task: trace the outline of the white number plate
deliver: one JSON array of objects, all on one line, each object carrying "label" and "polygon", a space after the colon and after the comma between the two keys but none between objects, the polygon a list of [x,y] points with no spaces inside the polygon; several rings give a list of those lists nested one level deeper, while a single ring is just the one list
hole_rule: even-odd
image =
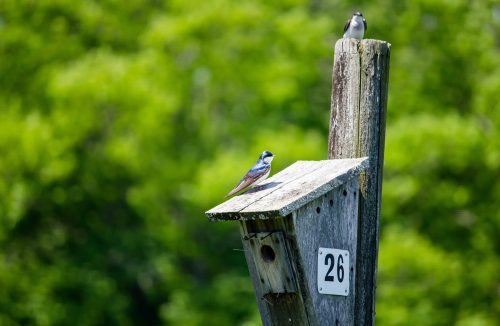
[{"label": "white number plate", "polygon": [[324,294],[348,296],[349,294],[349,273],[350,269],[349,258],[349,252],[345,250],[330,248],[324,248],[320,247],[318,251],[318,289],[319,293]]}]

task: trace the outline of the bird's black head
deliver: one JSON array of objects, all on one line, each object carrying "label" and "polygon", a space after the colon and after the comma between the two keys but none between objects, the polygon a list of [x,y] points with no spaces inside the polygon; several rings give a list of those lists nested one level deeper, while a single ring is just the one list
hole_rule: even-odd
[{"label": "bird's black head", "polygon": [[352,15],[357,16],[363,17],[363,14],[360,12],[356,12]]},{"label": "bird's black head", "polygon": [[274,157],[273,153],[272,153],[268,151],[265,151],[260,155],[259,159],[264,161],[266,163],[270,163]]}]

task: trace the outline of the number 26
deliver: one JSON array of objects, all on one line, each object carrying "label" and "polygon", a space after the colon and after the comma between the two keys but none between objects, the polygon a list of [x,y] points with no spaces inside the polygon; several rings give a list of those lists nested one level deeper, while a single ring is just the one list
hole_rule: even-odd
[{"label": "number 26", "polygon": [[[329,268],[327,272],[325,277],[325,281],[334,282],[334,276],[329,274],[333,273],[332,272],[334,268],[335,262],[335,258],[333,254],[330,253],[325,256],[325,259],[324,264],[328,266],[329,264]],[[343,255],[339,255],[337,261],[337,278],[338,282],[342,283],[344,278],[344,265],[343,267],[344,260],[342,256]]]}]

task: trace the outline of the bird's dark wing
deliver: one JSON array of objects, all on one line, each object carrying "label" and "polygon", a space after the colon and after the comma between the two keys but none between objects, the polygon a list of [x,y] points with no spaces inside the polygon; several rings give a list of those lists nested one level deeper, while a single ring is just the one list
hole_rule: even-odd
[{"label": "bird's dark wing", "polygon": [[348,30],[350,23],[351,20],[350,19],[348,20],[347,21],[344,27],[344,32],[346,32]]},{"label": "bird's dark wing", "polygon": [[253,168],[247,172],[247,174],[243,177],[235,188],[228,193],[225,197],[228,197],[248,187],[254,183],[264,175],[270,170],[270,165],[262,165],[262,166],[255,168]]},{"label": "bird's dark wing", "polygon": [[366,33],[367,30],[367,23],[365,19],[363,19],[364,29]]}]

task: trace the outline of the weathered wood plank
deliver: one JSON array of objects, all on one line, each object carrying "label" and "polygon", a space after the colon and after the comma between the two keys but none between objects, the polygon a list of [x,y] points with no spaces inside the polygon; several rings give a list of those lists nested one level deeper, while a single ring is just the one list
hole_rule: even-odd
[{"label": "weathered wood plank", "polygon": [[207,216],[214,220],[224,220],[268,218],[287,215],[294,210],[329,191],[351,178],[355,177],[367,168],[365,159],[359,158],[357,159],[314,161],[299,161],[272,177],[262,185],[262,189],[255,188],[242,195],[234,197],[228,201],[217,206],[206,212]]},{"label": "weathered wood plank", "polygon": [[358,285],[358,295],[356,323],[375,324],[375,300],[379,231],[385,139],[386,111],[388,91],[390,49],[388,43],[372,40],[365,40],[362,44],[362,63],[360,115],[360,136],[359,156],[368,156],[373,166],[360,178],[361,206],[358,236],[358,271],[361,276],[357,279]]},{"label": "weathered wood plank", "polygon": [[293,293],[297,291],[295,276],[292,267],[292,261],[288,251],[285,239],[282,231],[271,231],[267,232],[251,233],[245,236],[242,240],[249,243],[249,247],[251,251],[251,256],[255,265],[259,280],[263,289],[263,294],[274,293]]},{"label": "weathered wood plank", "polygon": [[272,305],[269,317],[270,321],[270,325],[279,326],[287,325],[294,326],[306,326],[311,325],[299,303],[298,302],[302,301],[300,296],[295,293],[287,293],[283,294],[268,294],[264,296],[264,300]]},{"label": "weathered wood plank", "polygon": [[[358,243],[356,301],[356,324],[369,325],[374,323],[375,307],[375,290],[378,248],[378,241],[384,147],[385,137],[385,122],[388,88],[390,45],[386,42],[374,40],[364,40],[357,43],[357,52],[353,53],[352,41],[343,39],[337,42],[334,64],[330,131],[329,140],[329,159],[336,159],[368,156],[370,161],[368,170],[360,176],[360,212],[358,232]],[[359,61],[359,68],[351,61]]]},{"label": "weathered wood plank", "polygon": [[240,221],[240,230],[245,254],[251,278],[252,278],[256,298],[262,320],[264,326],[279,325],[288,325],[307,326],[312,324],[308,318],[315,318],[304,304],[303,296],[304,286],[304,280],[300,281],[295,277],[293,281],[297,282],[297,292],[293,293],[268,293],[268,288],[260,279],[258,268],[255,263],[255,258],[249,241],[243,240],[258,232],[259,233],[283,231],[285,235],[282,240],[286,242],[286,247],[290,249],[289,254],[291,265],[295,275],[304,275],[297,263],[298,261],[298,253],[294,235],[294,230],[291,216],[260,220]]},{"label": "weathered wood plank", "polygon": [[[297,242],[300,254],[300,260],[304,270],[307,289],[306,302],[307,308],[313,311],[317,325],[354,325],[355,293],[354,289],[357,272],[355,265],[357,252],[356,248],[358,199],[358,179],[354,178],[326,195],[320,197],[293,213]],[[319,294],[317,286],[317,264],[319,247],[340,249],[349,251],[350,258],[349,275],[349,296],[342,296]]]},{"label": "weathered wood plank", "polygon": [[365,169],[364,162],[358,165],[353,167],[350,161],[341,161],[333,170],[328,161],[320,161],[322,164],[319,169],[310,172],[296,179],[289,183],[279,192],[272,196],[267,196],[247,207],[240,213],[248,213],[261,212],[265,210],[280,216],[285,216],[315,199],[321,196],[342,184],[348,180],[357,176]]},{"label": "weathered wood plank", "polygon": [[333,69],[332,82],[333,87],[332,92],[330,122],[330,136],[333,132],[336,137],[329,137],[329,153],[335,152],[335,158],[345,158],[360,157],[351,155],[357,146],[359,127],[360,78],[361,70],[361,54],[359,50],[360,45],[360,41],[352,38],[338,40],[335,46],[335,53]]}]

